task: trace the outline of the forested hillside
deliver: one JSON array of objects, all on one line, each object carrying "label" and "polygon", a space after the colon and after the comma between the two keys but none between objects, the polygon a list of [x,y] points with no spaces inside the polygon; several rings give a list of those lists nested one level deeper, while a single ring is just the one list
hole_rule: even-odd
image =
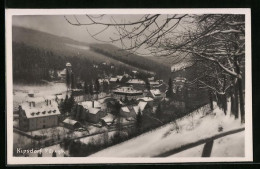
[{"label": "forested hillside", "polygon": [[161,72],[161,75],[165,74],[170,72],[170,66],[165,64],[160,63],[154,60],[155,59],[150,59],[147,57],[140,56],[135,54],[133,54],[125,50],[123,50],[117,47],[110,44],[90,44],[90,49],[96,51],[94,52],[100,53],[117,60],[121,61],[130,65],[150,71],[154,71],[158,73]]},{"label": "forested hillside", "polygon": [[93,70],[93,64],[100,64],[103,62],[117,66],[114,73],[118,72],[119,74],[133,70],[154,72],[161,78],[167,79],[170,72],[170,67],[161,64],[157,62],[141,56],[130,54],[126,51],[123,51],[113,45],[105,44],[88,44],[83,42],[79,42],[68,38],[56,36],[54,35],[26,28],[18,27],[14,26],[12,30],[13,32],[13,59],[14,81],[18,81],[22,80],[28,82],[36,82],[43,79],[47,80],[51,79],[48,74],[49,70],[56,71],[63,69],[67,61],[72,63],[75,74],[82,79],[91,79],[101,73],[106,72],[107,74],[112,73],[108,69]]}]

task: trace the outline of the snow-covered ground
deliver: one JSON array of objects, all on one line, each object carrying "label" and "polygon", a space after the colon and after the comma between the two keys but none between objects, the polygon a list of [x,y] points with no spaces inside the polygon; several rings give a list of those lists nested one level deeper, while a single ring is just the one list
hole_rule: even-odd
[{"label": "snow-covered ground", "polygon": [[[103,150],[91,155],[93,157],[150,157],[157,156],[170,150],[180,147],[189,143],[192,143],[202,139],[209,138],[217,134],[235,129],[242,128],[245,126],[240,123],[240,119],[235,119],[229,112],[226,116],[216,105],[213,112],[209,112],[209,106],[207,105],[195,111],[189,115],[176,121],[176,123],[170,123],[163,126],[150,132],[145,133],[137,137],[122,143]],[[223,157],[228,156],[238,157],[243,156],[244,152],[244,135],[236,134],[239,136],[232,135],[221,138],[214,141],[213,147],[212,156],[219,156]],[[201,146],[193,147],[193,153],[191,148],[190,150],[190,154],[184,154],[179,153],[179,156],[187,156],[191,157],[196,156],[201,156]],[[233,153],[226,153],[228,152],[224,149],[229,146]],[[230,109],[230,103],[228,103],[228,113]],[[231,140],[237,140],[237,143],[233,144],[235,143]],[[233,149],[240,149],[234,152]],[[219,131],[220,127],[224,130]],[[175,130],[179,127],[179,131]]]},{"label": "snow-covered ground", "polygon": [[[242,157],[244,156],[245,136],[244,131],[238,133],[227,136],[214,140],[213,146],[211,154],[211,157]],[[201,157],[202,155],[203,149],[205,144],[201,144],[201,145],[195,147],[172,155],[167,157]]]},{"label": "snow-covered ground", "polygon": [[[82,138],[79,140],[83,143],[87,144],[91,142],[92,143],[96,143],[100,141],[100,144],[104,144],[104,133],[102,134],[100,134],[89,137]],[[113,131],[112,132],[108,132],[108,138],[107,138],[109,142],[109,139],[117,132]]]},{"label": "snow-covered ground", "polygon": [[44,135],[48,137],[46,138],[52,138],[50,137],[57,138],[59,134],[62,139],[70,130],[64,127],[59,126],[57,127],[49,128],[45,129],[41,129],[29,132],[25,132],[29,135],[36,136],[36,135],[40,136]]}]

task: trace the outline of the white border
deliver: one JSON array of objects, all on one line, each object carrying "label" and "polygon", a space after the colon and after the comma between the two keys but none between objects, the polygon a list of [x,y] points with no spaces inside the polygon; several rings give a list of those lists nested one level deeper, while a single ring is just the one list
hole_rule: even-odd
[{"label": "white border", "polygon": [[[224,162],[247,161],[253,161],[252,132],[252,100],[251,55],[251,10],[248,8],[228,8],[214,9],[203,8],[199,9],[6,9],[6,81],[7,113],[7,165],[30,164],[93,164],[116,163],[168,163],[199,162]],[[203,14],[207,13],[222,14],[245,14],[246,24],[245,28],[246,32],[245,42],[246,40],[246,54],[245,61],[246,69],[245,90],[246,88],[245,97],[245,108],[246,112],[245,121],[245,157],[238,158],[228,157],[223,158],[221,157],[218,158],[214,157],[209,158],[193,157],[165,158],[122,158],[88,157],[58,157],[54,158],[46,157],[42,158],[26,157],[13,157],[13,119],[13,92],[12,69],[12,15],[59,15],[82,14],[148,14],[146,13],[153,14],[161,13],[159,14]]]}]

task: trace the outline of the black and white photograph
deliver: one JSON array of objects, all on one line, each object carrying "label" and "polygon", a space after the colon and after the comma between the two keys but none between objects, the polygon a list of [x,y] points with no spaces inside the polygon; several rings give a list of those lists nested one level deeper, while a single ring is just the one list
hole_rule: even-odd
[{"label": "black and white photograph", "polygon": [[250,9],[236,9],[231,9],[40,9],[6,9],[7,110],[7,164],[79,164],[91,163],[95,164],[106,163],[154,163],[252,161],[252,130],[251,35]]}]

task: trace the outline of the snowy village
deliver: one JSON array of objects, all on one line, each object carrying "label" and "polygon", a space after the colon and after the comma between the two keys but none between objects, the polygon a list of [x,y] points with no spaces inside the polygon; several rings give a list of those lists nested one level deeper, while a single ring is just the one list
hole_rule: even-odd
[{"label": "snowy village", "polygon": [[[245,33],[244,16],[240,15],[146,15],[136,23],[131,20],[136,29],[126,31],[127,25],[115,23],[109,25],[106,20],[102,23],[93,16],[76,16],[72,17],[48,16],[15,16],[13,23],[13,40],[12,44],[13,58],[13,156],[20,157],[187,157],[245,157],[245,116],[247,112],[245,108]],[[69,27],[72,31],[77,31],[77,26],[94,25],[96,29],[107,24],[108,29],[114,25],[119,31],[121,39],[126,38],[136,40],[135,47],[131,46],[123,50],[115,45],[100,43],[83,42],[73,35],[66,37],[41,29],[37,30],[37,20],[44,20],[47,24],[50,17]],[[162,56],[159,60],[154,56],[141,56],[137,53],[130,53],[129,49],[141,48],[143,44],[147,45],[152,53]],[[188,33],[184,29],[167,26],[163,23],[165,16],[168,24],[177,25],[184,25],[191,21]],[[158,27],[150,30],[153,34],[144,36],[149,40],[141,41],[137,36],[147,31],[147,27]],[[88,39],[95,38],[100,32],[91,34]],[[23,23],[32,23],[32,28],[27,28]],[[167,39],[173,36],[175,40]]]}]

